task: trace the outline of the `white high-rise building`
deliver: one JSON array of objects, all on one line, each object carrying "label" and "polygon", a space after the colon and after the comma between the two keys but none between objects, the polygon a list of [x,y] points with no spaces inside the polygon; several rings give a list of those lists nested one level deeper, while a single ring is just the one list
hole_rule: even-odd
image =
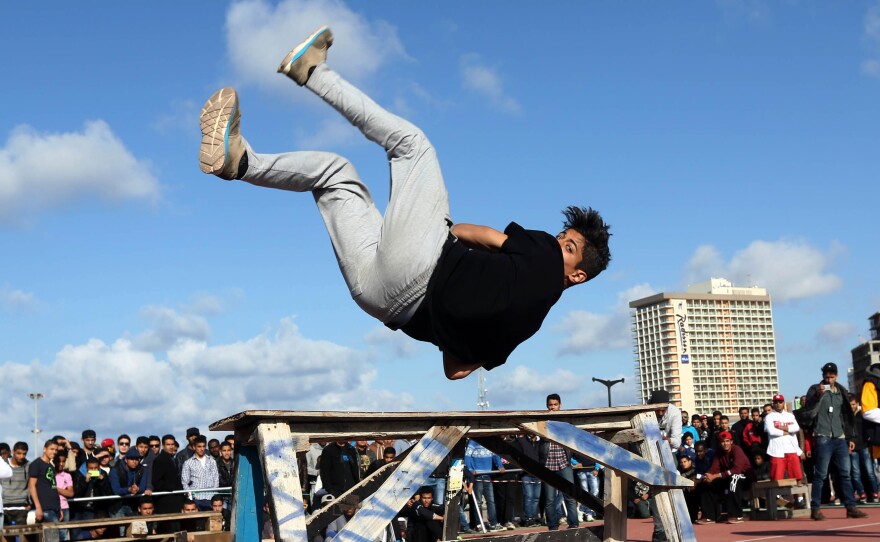
[{"label": "white high-rise building", "polygon": [[771,300],[765,289],[756,287],[744,288],[735,287],[725,279],[713,278],[708,281],[691,286],[686,293],[661,293],[631,302],[636,372],[642,402],[649,398],[651,390],[662,389],[669,390],[672,402],[691,413],[710,413],[717,409],[728,415],[735,414],[740,406],[754,407],[768,403],[779,390]]}]

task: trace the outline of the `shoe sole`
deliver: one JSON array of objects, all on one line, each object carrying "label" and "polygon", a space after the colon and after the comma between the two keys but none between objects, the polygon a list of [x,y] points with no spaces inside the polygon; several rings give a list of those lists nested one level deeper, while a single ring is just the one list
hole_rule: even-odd
[{"label": "shoe sole", "polygon": [[231,87],[225,87],[212,95],[205,103],[200,116],[200,123],[202,134],[200,150],[200,167],[203,172],[209,174],[218,174],[224,167],[229,151],[228,145],[229,129],[231,125],[231,121],[238,108],[238,99],[237,92]]},{"label": "shoe sole", "polygon": [[[322,35],[329,31],[329,27],[325,25],[314,32],[304,41],[297,46],[285,56],[278,68],[277,72],[288,74],[293,66],[294,62],[298,60]],[[328,48],[332,43],[332,36],[327,44]]]}]

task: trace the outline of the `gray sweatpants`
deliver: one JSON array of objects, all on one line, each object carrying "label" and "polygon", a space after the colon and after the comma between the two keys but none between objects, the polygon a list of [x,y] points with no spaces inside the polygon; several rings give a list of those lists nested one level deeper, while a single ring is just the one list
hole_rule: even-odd
[{"label": "gray sweatpants", "polygon": [[451,221],[447,194],[435,150],[422,131],[407,121],[384,110],[363,93],[323,64],[315,69],[306,86],[339,112],[368,138],[386,150],[390,165],[391,186],[390,199],[384,217],[379,213],[368,190],[351,164],[339,155],[323,152],[294,152],[272,155],[255,154],[248,146],[248,168],[243,180],[255,185],[299,192],[311,191],[327,228],[341,270],[353,298],[362,309],[384,323],[405,324],[415,311],[424,296],[428,282],[448,237]]}]

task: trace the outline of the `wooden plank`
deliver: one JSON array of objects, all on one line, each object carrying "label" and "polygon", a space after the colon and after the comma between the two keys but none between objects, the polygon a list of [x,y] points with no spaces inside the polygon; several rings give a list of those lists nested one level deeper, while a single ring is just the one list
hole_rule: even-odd
[{"label": "wooden plank", "polygon": [[602,538],[598,533],[602,533],[602,526],[596,527],[583,527],[575,529],[562,529],[554,531],[526,532],[518,534],[502,535],[494,535],[490,537],[470,537],[466,540],[491,540],[491,542],[601,542]]},{"label": "wooden plank", "polygon": [[[41,529],[56,525],[60,528],[65,529],[78,529],[98,527],[119,526],[130,524],[136,521],[142,521],[141,516],[126,516],[128,517],[107,518],[66,522],[59,524],[39,524],[35,527]],[[176,521],[186,519],[221,519],[222,514],[220,512],[206,511],[204,512],[161,514],[156,514],[150,517],[150,522],[159,522]],[[20,526],[7,526],[3,529],[17,528]]]},{"label": "wooden plank", "polygon": [[586,456],[611,469],[617,470],[620,474],[656,487],[693,487],[692,482],[682,477],[675,471],[670,471],[611,443],[561,421],[545,421],[518,424],[525,430],[557,443],[572,452]]},{"label": "wooden plank", "polygon": [[257,426],[257,439],[265,477],[268,487],[268,497],[270,504],[270,513],[275,539],[284,542],[304,542],[307,535],[302,490],[300,484],[296,452],[304,438],[291,433],[290,426],[286,423],[262,423]]},{"label": "wooden plank", "polygon": [[445,496],[444,505],[443,540],[456,540],[458,537],[458,533],[460,526],[460,506],[462,499],[466,492],[462,489],[457,492],[450,498],[448,494]]},{"label": "wooden plank", "polygon": [[610,442],[619,445],[640,442],[644,439],[644,433],[635,429],[628,429],[626,430],[619,431],[610,438]]},{"label": "wooden plank", "polygon": [[409,448],[402,453],[392,462],[382,466],[375,472],[323,507],[307,518],[306,523],[308,540],[312,540],[315,535],[339,516],[342,512],[337,505],[340,501],[347,501],[352,496],[356,496],[358,501],[362,502],[373,493],[392,475],[399,464],[410,452],[413,448]]},{"label": "wooden plank", "polygon": [[[654,498],[668,539],[672,542],[697,542],[682,490],[678,489],[670,489],[670,491],[654,493]],[[655,414],[651,412],[637,414],[633,419],[633,427],[644,431],[645,439],[640,445],[642,452],[646,459],[663,468],[677,471],[677,464],[668,443],[663,440]]]},{"label": "wooden plank", "polygon": [[625,542],[627,538],[627,509],[628,479],[611,469],[605,469],[604,474],[604,490],[605,505],[603,515],[605,528],[604,533],[605,542]]},{"label": "wooden plank", "polygon": [[237,435],[235,450],[235,480],[234,497],[232,501],[231,520],[231,525],[230,529],[233,534],[233,542],[259,542],[262,538],[262,526],[261,522],[263,511],[264,488],[263,473],[260,463],[260,453],[256,446],[244,446],[240,443],[248,439],[249,435]]},{"label": "wooden plank", "polygon": [[566,496],[570,497],[594,510],[603,510],[604,502],[581,488],[578,483],[569,481],[563,478],[557,473],[548,469],[538,462],[520,453],[521,452],[499,437],[487,437],[476,439],[481,445],[499,455],[508,455],[527,472],[545,482],[561,492]]},{"label": "wooden plank", "polygon": [[468,431],[468,425],[457,426],[435,426],[414,446],[411,452],[395,471],[375,493],[363,503],[362,507],[337,535],[334,542],[372,542],[403,507],[408,500],[419,488],[439,464],[452,450],[454,446]]}]

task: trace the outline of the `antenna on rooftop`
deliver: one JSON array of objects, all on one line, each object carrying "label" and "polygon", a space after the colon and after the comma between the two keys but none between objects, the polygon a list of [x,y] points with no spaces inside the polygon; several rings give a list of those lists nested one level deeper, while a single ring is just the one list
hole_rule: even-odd
[{"label": "antenna on rooftop", "polygon": [[482,367],[478,369],[478,399],[477,406],[480,411],[488,410],[489,404],[487,396],[488,394],[488,390],[486,386],[485,369]]}]

